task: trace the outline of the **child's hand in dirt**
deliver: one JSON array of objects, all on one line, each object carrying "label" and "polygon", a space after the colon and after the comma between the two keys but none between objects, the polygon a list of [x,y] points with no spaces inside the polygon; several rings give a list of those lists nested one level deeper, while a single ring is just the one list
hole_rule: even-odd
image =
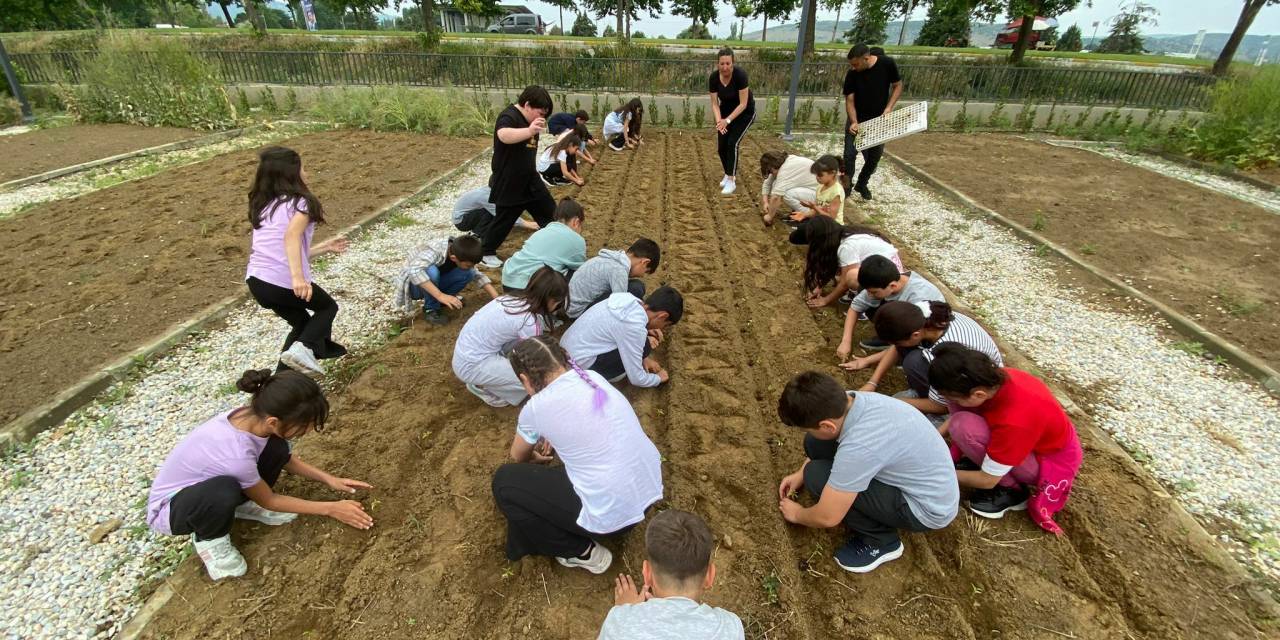
[{"label": "child's hand in dirt", "polygon": [[625,574],[619,574],[615,583],[615,606],[619,605],[636,604],[643,603],[652,597],[649,586],[645,585],[641,588],[637,588],[631,578]]},{"label": "child's hand in dirt", "polygon": [[642,363],[646,372],[653,373],[655,374],[663,370],[661,366],[653,357],[644,358]]},{"label": "child's hand in dirt", "polygon": [[851,343],[846,341],[842,341],[837,348],[836,355],[841,360],[847,360],[851,353],[852,347]]},{"label": "child's hand in dirt", "polygon": [[536,443],[532,453],[532,458],[534,462],[547,463],[554,461],[554,449],[550,443],[544,439],[541,439]]},{"label": "child's hand in dirt", "polygon": [[818,309],[829,305],[829,301],[825,297],[819,296],[817,297],[811,297],[806,300],[807,306],[812,309]]},{"label": "child's hand in dirt", "polygon": [[456,296],[447,294],[443,294],[436,300],[443,305],[451,309],[457,310],[463,308],[463,303],[461,299]]},{"label": "child's hand in dirt", "polygon": [[357,489],[371,489],[372,485],[361,481],[347,478],[331,477],[324,483],[334,490],[344,493],[356,493]]},{"label": "child's hand in dirt", "polygon": [[326,515],[356,529],[368,530],[373,524],[373,519],[365,511],[360,502],[352,500],[343,500],[341,501],[331,502]]},{"label": "child's hand in dirt", "polygon": [[664,339],[664,332],[660,329],[650,329],[648,332],[648,340],[651,348],[656,349],[661,344]]},{"label": "child's hand in dirt", "polygon": [[855,358],[847,362],[842,363],[838,366],[845,370],[852,371],[860,370],[870,365],[866,358]]},{"label": "child's hand in dirt", "polygon": [[669,373],[665,369],[661,369],[656,372],[660,380],[660,383],[667,383],[669,380]]}]

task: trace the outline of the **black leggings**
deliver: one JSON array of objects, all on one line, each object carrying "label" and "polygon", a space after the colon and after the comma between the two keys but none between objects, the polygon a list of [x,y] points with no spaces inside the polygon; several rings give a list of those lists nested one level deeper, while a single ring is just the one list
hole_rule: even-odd
[{"label": "black leggings", "polygon": [[725,175],[735,177],[738,163],[739,147],[741,140],[755,119],[754,105],[746,109],[735,119],[729,123],[726,133],[717,135],[717,149]]},{"label": "black leggings", "polygon": [[[224,475],[210,478],[182,489],[170,500],[170,531],[176,535],[195,534],[196,540],[203,541],[223,537],[230,532],[236,508],[248,500],[242,491],[236,478]],[[286,440],[271,435],[257,462],[259,477],[270,486],[274,486],[282,470],[292,457]]]},{"label": "black leggings", "polygon": [[493,219],[485,230],[482,237],[483,255],[495,255],[498,248],[505,241],[516,221],[524,211],[528,211],[541,228],[551,224],[557,203],[543,185],[534,178],[538,188],[532,201],[515,205],[498,205]]},{"label": "black leggings", "polygon": [[294,294],[293,290],[271,284],[250,276],[246,281],[250,292],[259,305],[271,311],[289,323],[291,330],[286,338],[282,351],[287,350],[296,340],[311,349],[316,358],[323,359],[339,357],[346,354],[346,349],[331,340],[333,323],[339,308],[336,302],[327,292],[316,283],[312,282],[312,295],[310,301],[305,301]]}]

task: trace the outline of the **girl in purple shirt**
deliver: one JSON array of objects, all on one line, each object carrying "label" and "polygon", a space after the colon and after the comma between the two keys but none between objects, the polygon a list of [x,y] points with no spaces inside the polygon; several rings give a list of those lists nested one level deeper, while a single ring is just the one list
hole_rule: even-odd
[{"label": "girl in purple shirt", "polygon": [[256,301],[288,322],[292,328],[285,341],[277,370],[287,367],[312,375],[321,375],[325,372],[317,360],[342,356],[347,350],[331,339],[332,327],[338,308],[337,302],[318,285],[312,282],[309,259],[325,250],[343,252],[347,245],[345,239],[338,238],[322,247],[310,247],[315,225],[324,222],[323,207],[307,187],[300,157],[295,150],[272,145],[261,152],[259,165],[249,193],[249,221],[253,228],[251,250],[246,275],[247,286]]},{"label": "girl in purple shirt", "polygon": [[147,522],[155,532],[171,535],[192,535],[195,549],[213,580],[244,575],[248,563],[230,541],[230,529],[236,517],[278,526],[292,521],[299,514],[326,515],[357,529],[369,529],[373,522],[357,500],[311,501],[275,494],[272,489],[282,470],[322,483],[347,495],[372,486],[361,481],[333,476],[292,455],[286,439],[297,437],[313,429],[322,430],[330,408],[317,382],[302,374],[289,370],[272,374],[266,370],[246,370],[236,387],[253,395],[249,404],[218,415],[196,428],[179,442],[163,463],[150,490],[147,506]]}]

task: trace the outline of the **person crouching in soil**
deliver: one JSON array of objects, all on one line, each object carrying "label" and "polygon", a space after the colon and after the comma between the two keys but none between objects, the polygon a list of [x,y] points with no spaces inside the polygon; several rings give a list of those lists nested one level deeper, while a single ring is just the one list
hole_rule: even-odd
[{"label": "person crouching in soil", "polygon": [[357,500],[310,501],[272,492],[282,470],[313,480],[347,495],[372,486],[364,482],[330,475],[291,454],[288,440],[324,427],[330,407],[317,382],[291,369],[273,374],[266,370],[248,370],[237,383],[237,388],[252,395],[249,404],[215,416],[186,435],[165,459],[149,492],[146,521],[155,532],[170,535],[192,535],[196,551],[212,580],[245,575],[247,562],[229,539],[233,519],[253,520],[269,525],[282,525],[293,521],[297,514],[325,515],[357,529],[369,529],[374,522]]}]

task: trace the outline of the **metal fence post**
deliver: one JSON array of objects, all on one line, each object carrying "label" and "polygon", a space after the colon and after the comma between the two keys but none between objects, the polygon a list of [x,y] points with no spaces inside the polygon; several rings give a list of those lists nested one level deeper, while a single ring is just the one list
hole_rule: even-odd
[{"label": "metal fence post", "polygon": [[27,99],[6,51],[3,44],[2,40],[0,40],[0,64],[3,68],[12,94],[19,103],[22,116],[23,123],[32,123],[34,119],[30,103]]},{"label": "metal fence post", "polygon": [[802,17],[798,37],[795,59],[792,67],[788,100],[788,110],[784,130],[783,139],[789,142],[793,140],[792,129],[794,119],[795,105],[803,63],[805,37],[809,21],[813,19],[810,8],[811,2],[807,0],[801,0],[803,4]]}]

